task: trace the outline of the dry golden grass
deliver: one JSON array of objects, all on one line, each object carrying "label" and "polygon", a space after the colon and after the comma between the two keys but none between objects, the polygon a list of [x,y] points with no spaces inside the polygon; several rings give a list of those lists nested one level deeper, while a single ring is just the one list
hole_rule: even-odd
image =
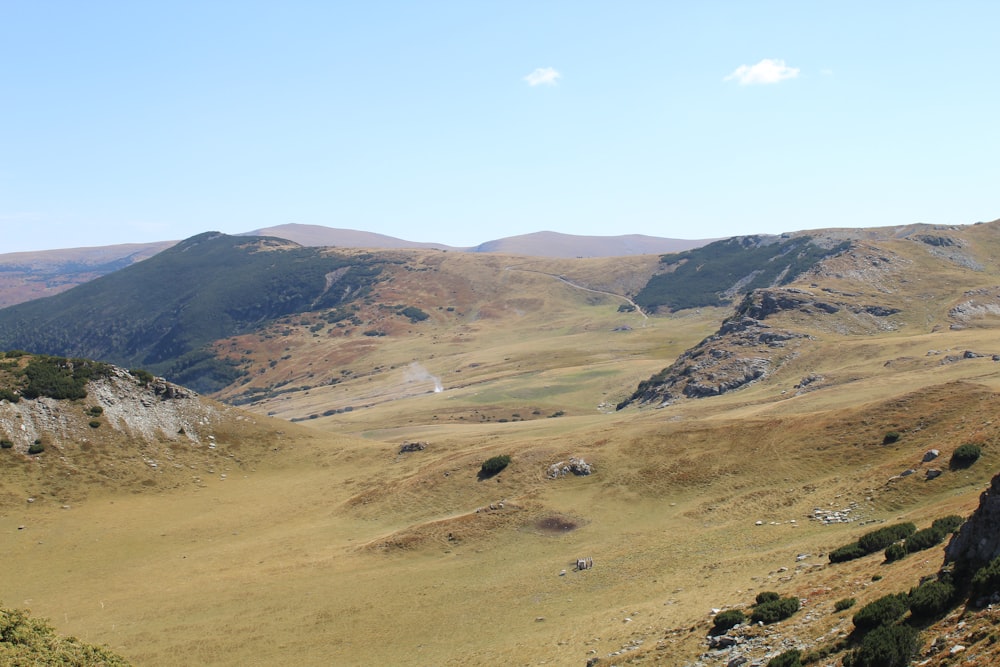
[{"label": "dry golden grass", "polygon": [[[911,520],[923,527],[944,514],[968,514],[999,463],[1000,367],[989,357],[941,362],[968,349],[998,354],[989,325],[950,330],[948,311],[972,287],[997,283],[996,267],[977,272],[936,259],[917,243],[887,241],[903,269],[882,277],[881,292],[842,273],[805,281],[861,295],[858,300],[901,308],[892,330],[858,333],[817,315],[793,313],[776,318],[773,325],[807,331],[814,337],[768,379],[740,391],[663,408],[612,410],[636,385],[716,329],[724,310],[651,317],[617,312],[621,300],[579,290],[546,273],[603,288],[627,287],[629,273],[600,260],[532,263],[532,271],[510,269],[512,259],[425,252],[371,300],[363,327],[382,326],[391,334],[377,339],[288,324],[289,334],[221,343],[253,361],[252,385],[310,386],[250,405],[255,412],[308,420],[304,426],[260,419],[259,431],[227,434],[219,439],[239,443],[248,464],[231,467],[224,480],[197,460],[199,479],[145,490],[135,484],[95,486],[34,472],[23,462],[4,469],[0,540],[5,559],[4,602],[50,617],[60,631],[114,648],[138,664],[575,665],[631,647],[612,662],[684,666],[705,651],[711,609],[746,605],[763,589],[803,597],[807,608],[775,630],[814,647],[850,629],[849,613],[833,613],[835,600],[855,596],[860,603],[908,587],[940,566],[941,550],[924,552],[885,566],[878,555],[831,567],[823,555],[871,528],[863,522]],[[965,442],[983,443],[985,455],[974,467],[925,481],[923,470],[946,466],[951,450]],[[590,477],[547,478],[548,466],[574,455],[595,465]],[[849,508],[860,521],[827,526],[810,518],[815,508]],[[432,316],[427,322],[410,324],[379,305],[417,305]],[[491,479],[476,476],[484,459],[506,453],[512,465]],[[24,502],[39,484],[61,485],[71,507],[57,495]],[[976,227],[982,262],[996,247],[990,230]],[[433,381],[410,370],[414,361],[441,380],[444,391],[433,394]],[[802,392],[793,386],[810,373],[825,378]],[[424,451],[399,454],[402,442],[427,441]],[[594,569],[575,572],[578,557],[594,557]],[[937,462],[920,463],[931,447],[943,452]],[[902,433],[898,443],[881,444],[890,429]],[[634,270],[654,270],[647,257]],[[352,412],[322,413],[350,405]]]}]

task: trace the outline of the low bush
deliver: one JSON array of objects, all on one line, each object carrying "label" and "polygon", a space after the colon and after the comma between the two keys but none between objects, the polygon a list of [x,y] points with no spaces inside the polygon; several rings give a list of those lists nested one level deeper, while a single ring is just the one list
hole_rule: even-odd
[{"label": "low bush", "polygon": [[908,602],[906,594],[890,594],[877,599],[861,608],[853,617],[853,624],[860,632],[867,632],[884,625],[888,625],[893,623],[904,615],[908,609]]},{"label": "low bush", "polygon": [[836,602],[834,606],[836,612],[844,611],[856,605],[856,598],[844,598]]},{"label": "low bush", "polygon": [[932,528],[936,528],[946,533],[952,533],[958,530],[965,521],[963,517],[956,515],[951,515],[934,520],[932,524]]},{"label": "low bush", "polygon": [[30,445],[28,449],[28,455],[35,455],[44,452],[45,448],[43,444],[38,441],[36,441]]},{"label": "low bush", "polygon": [[20,395],[13,391],[7,388],[0,388],[0,400],[6,400],[12,403],[18,403],[20,400]]},{"label": "low bush", "polygon": [[904,625],[883,625],[873,630],[862,640],[861,645],[844,659],[843,663],[844,667],[905,667],[916,652],[919,646],[918,639],[918,633],[914,628]]},{"label": "low bush", "polygon": [[897,442],[901,436],[899,432],[895,431],[888,431],[884,436],[882,441],[883,445],[891,444]]},{"label": "low bush", "polygon": [[1000,556],[993,559],[990,563],[979,569],[973,576],[971,582],[971,589],[972,597],[980,597],[989,596],[996,592],[1000,592]]},{"label": "low bush", "polygon": [[743,623],[746,621],[746,616],[742,611],[733,609],[720,612],[713,618],[713,627],[716,632],[723,633],[734,627]]},{"label": "low bush", "polygon": [[487,477],[495,475],[507,467],[511,461],[511,457],[505,454],[492,457],[483,462],[481,466],[480,475],[483,477]]},{"label": "low bush", "polygon": [[940,616],[950,609],[955,595],[955,588],[952,584],[942,581],[928,581],[911,590],[908,597],[909,608],[913,616],[920,618],[932,618]]},{"label": "low bush", "polygon": [[8,439],[0,439],[0,448],[5,449],[9,449],[13,448],[13,442]]},{"label": "low bush", "polygon": [[767,667],[803,667],[801,650],[795,649],[790,649],[773,658],[767,663]]},{"label": "low bush", "polygon": [[830,562],[835,563],[844,562],[862,557],[868,554],[856,543],[852,543],[838,548],[831,551],[828,556]]},{"label": "low bush", "polygon": [[155,379],[153,374],[143,369],[131,369],[129,372],[141,386],[148,386]]},{"label": "low bush", "polygon": [[429,318],[429,315],[417,307],[407,306],[399,311],[402,315],[410,319],[411,323],[417,323],[425,320]]},{"label": "low bush", "polygon": [[754,607],[751,616],[751,622],[756,623],[760,622],[766,624],[771,624],[785,619],[791,616],[800,609],[800,600],[796,597],[787,597],[774,600],[770,600]]},{"label": "low bush", "polygon": [[947,533],[939,528],[932,527],[920,530],[914,533],[905,540],[905,548],[908,553],[912,553],[930,548],[939,544],[944,540]]},{"label": "low bush", "polygon": [[982,450],[980,446],[972,444],[963,444],[954,451],[951,457],[949,465],[953,469],[958,469],[967,468],[974,464],[981,456]]},{"label": "low bush", "polygon": [[888,526],[872,531],[861,536],[858,541],[858,546],[862,548],[866,553],[873,553],[884,549],[891,544],[895,542],[906,538],[916,531],[916,526],[911,522],[905,522]]},{"label": "low bush", "polygon": [[92,420],[89,422],[89,426],[94,429],[98,428],[101,426],[101,422],[98,420]]},{"label": "low bush", "polygon": [[886,564],[887,563],[896,561],[905,557],[909,553],[906,546],[900,543],[895,543],[886,547],[884,554]]},{"label": "low bush", "polygon": [[757,594],[755,598],[755,604],[758,605],[768,602],[779,600],[781,596],[779,593],[772,591],[766,591]]}]

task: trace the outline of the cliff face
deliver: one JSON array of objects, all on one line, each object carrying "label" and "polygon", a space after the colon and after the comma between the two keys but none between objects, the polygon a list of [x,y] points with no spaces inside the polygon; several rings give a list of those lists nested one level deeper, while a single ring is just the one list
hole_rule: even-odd
[{"label": "cliff face", "polygon": [[958,533],[952,537],[945,551],[945,562],[955,562],[959,567],[972,571],[988,563],[1000,554],[1000,473],[992,479],[988,489],[981,494],[979,507],[966,522]]},{"label": "cliff face", "polygon": [[133,376],[123,369],[114,369],[110,376],[90,382],[87,387],[87,398],[80,401],[60,400],[44,397],[16,402],[0,401],[0,437],[11,442],[14,450],[24,454],[37,439],[54,443],[92,440],[106,429],[134,440],[149,442],[159,439],[187,441],[198,444],[218,411],[215,406],[199,399],[195,393],[158,378],[145,385],[139,384]]}]

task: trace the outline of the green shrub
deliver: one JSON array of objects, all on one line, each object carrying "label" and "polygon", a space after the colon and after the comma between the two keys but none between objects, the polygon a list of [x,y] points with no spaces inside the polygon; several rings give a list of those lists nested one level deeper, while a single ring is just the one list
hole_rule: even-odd
[{"label": "green shrub", "polygon": [[873,553],[884,549],[891,544],[897,541],[904,539],[916,531],[916,526],[911,522],[906,522],[883,527],[865,534],[860,537],[857,545],[867,553]]},{"label": "green shrub", "polygon": [[803,667],[801,650],[795,649],[791,649],[773,658],[767,663],[767,667]]},{"label": "green shrub", "polygon": [[940,616],[950,608],[955,595],[955,588],[952,584],[941,581],[928,581],[911,590],[909,594],[909,608],[913,616],[921,618],[930,618]]},{"label": "green shrub", "polygon": [[962,517],[957,515],[950,515],[935,520],[932,524],[932,528],[937,528],[946,534],[956,532],[966,520]]},{"label": "green shrub", "polygon": [[94,406],[89,408],[87,413],[94,417],[100,417],[103,413],[103,408],[100,406]]},{"label": "green shrub", "polygon": [[45,449],[44,445],[37,440],[29,446],[28,451],[28,455],[34,455],[42,453]]},{"label": "green shrub", "polygon": [[89,422],[89,426],[94,429],[98,428],[101,426],[101,422],[98,420],[92,420]]},{"label": "green shrub", "polygon": [[882,443],[884,445],[895,443],[899,440],[901,436],[899,432],[895,431],[889,431],[884,435]]},{"label": "green shrub", "polygon": [[141,386],[148,386],[155,378],[152,373],[143,369],[131,369],[129,372]]},{"label": "green shrub", "polygon": [[942,542],[946,536],[946,532],[938,528],[932,527],[915,532],[905,540],[905,548],[908,553],[912,553],[930,548]]},{"label": "green shrub", "polygon": [[845,599],[838,600],[835,604],[835,611],[838,612],[844,611],[852,607],[856,604],[856,598],[843,598]]},{"label": "green shrub", "polygon": [[974,575],[971,581],[971,589],[972,597],[977,597],[988,596],[1000,591],[1000,556],[993,559],[990,563],[978,570]]},{"label": "green shrub", "polygon": [[746,620],[746,616],[742,611],[733,609],[720,612],[713,618],[713,626],[715,631],[721,633],[725,632],[737,625],[743,624]]},{"label": "green shrub", "polygon": [[759,605],[768,602],[779,600],[781,596],[779,593],[772,591],[766,591],[757,594],[755,598],[755,604]]},{"label": "green shrub", "polygon": [[20,395],[13,391],[7,388],[0,388],[0,400],[6,400],[12,403],[18,403],[20,400]]},{"label": "green shrub", "polygon": [[884,553],[885,561],[886,563],[893,562],[901,559],[908,554],[907,547],[900,543],[895,543],[887,546]]},{"label": "green shrub", "polygon": [[905,667],[918,649],[918,634],[915,629],[905,625],[883,625],[873,630],[862,640],[861,645],[844,659],[844,667]]},{"label": "green shrub", "polygon": [[425,320],[429,318],[429,315],[417,307],[408,306],[398,311],[403,315],[410,319],[411,323],[417,323]]},{"label": "green shrub", "polygon": [[761,622],[765,624],[771,624],[785,619],[789,617],[799,610],[800,606],[800,600],[796,597],[788,597],[775,600],[771,600],[758,605],[754,608],[751,617],[751,622],[756,623]]},{"label": "green shrub", "polygon": [[505,454],[492,457],[482,463],[480,474],[483,477],[488,477],[497,474],[508,466],[511,460],[510,456]]},{"label": "green shrub", "polygon": [[82,359],[71,359],[42,355],[32,357],[22,372],[27,384],[22,390],[22,396],[29,400],[43,396],[55,399],[81,399],[86,397],[86,385],[90,380],[110,375],[111,368],[108,364]]},{"label": "green shrub", "polygon": [[860,632],[868,632],[880,626],[892,624],[904,615],[908,609],[908,603],[906,594],[890,594],[877,599],[861,608],[853,617],[853,623]]},{"label": "green shrub", "polygon": [[3,439],[1,440],[0,441],[0,448],[5,449],[9,449],[13,448],[13,443],[11,440],[7,439]]},{"label": "green shrub", "polygon": [[851,544],[840,547],[830,552],[828,558],[831,563],[835,563],[844,562],[865,556],[867,553],[856,542]]},{"label": "green shrub", "polygon": [[981,456],[982,450],[980,446],[972,444],[963,444],[954,451],[950,460],[949,466],[953,469],[958,469],[967,468],[974,464]]}]

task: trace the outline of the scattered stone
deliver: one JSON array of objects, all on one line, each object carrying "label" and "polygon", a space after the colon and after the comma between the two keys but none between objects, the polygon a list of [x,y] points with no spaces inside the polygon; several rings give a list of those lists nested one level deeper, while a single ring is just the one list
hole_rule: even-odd
[{"label": "scattered stone", "polygon": [[540,617],[542,616],[534,618],[535,622],[541,622],[545,621],[545,617]]},{"label": "scattered stone", "polygon": [[428,443],[423,441],[405,441],[399,450],[399,454],[421,451],[425,450]]},{"label": "scattered stone", "polygon": [[757,520],[755,523],[755,525],[759,526],[763,525],[764,522],[761,520]]},{"label": "scattered stone", "polygon": [[942,472],[940,469],[928,469],[925,474],[926,480],[931,480],[935,479],[940,476],[941,476]]},{"label": "scattered stone", "polygon": [[900,473],[899,477],[906,477],[916,473],[916,469],[911,468],[911,469],[904,470],[904,471]]},{"label": "scattered stone", "polygon": [[966,650],[964,646],[959,644],[952,647],[949,652],[950,655],[955,655],[962,652]]}]

